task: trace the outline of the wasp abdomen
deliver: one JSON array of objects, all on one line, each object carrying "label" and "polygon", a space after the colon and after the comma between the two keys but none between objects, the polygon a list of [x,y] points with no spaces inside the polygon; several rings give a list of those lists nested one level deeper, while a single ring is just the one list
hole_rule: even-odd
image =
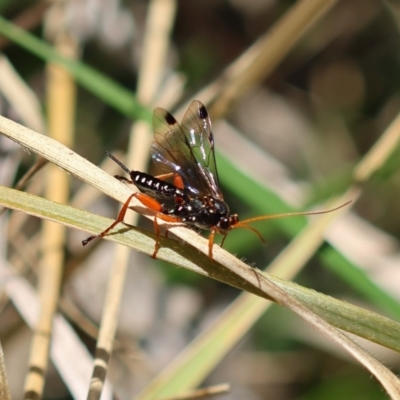
[{"label": "wasp abdomen", "polygon": [[161,197],[160,196],[168,198],[173,197],[183,197],[184,194],[182,190],[171,184],[146,173],[141,172],[137,171],[132,171],[131,176],[132,182],[137,186],[140,191],[147,193],[151,193],[156,196]]}]

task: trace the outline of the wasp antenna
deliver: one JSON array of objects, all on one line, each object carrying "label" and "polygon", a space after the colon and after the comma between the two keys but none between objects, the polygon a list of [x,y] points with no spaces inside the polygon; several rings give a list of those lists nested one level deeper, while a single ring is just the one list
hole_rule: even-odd
[{"label": "wasp antenna", "polygon": [[352,203],[352,200],[349,201],[337,207],[331,209],[318,211],[295,212],[278,214],[274,214],[257,217],[247,219],[238,223],[235,227],[237,226],[241,226],[245,227],[241,224],[246,224],[257,221],[263,220],[283,218],[287,217],[298,216],[317,215],[329,213],[336,211],[346,206],[351,203]]},{"label": "wasp antenna", "polygon": [[123,163],[113,156],[110,152],[106,151],[105,150],[106,155],[119,165],[122,169],[130,175],[131,173],[131,172]]},{"label": "wasp antenna", "polygon": [[[238,223],[232,227],[233,229],[238,228],[243,228],[247,229],[251,231],[257,235],[261,242],[265,244],[265,241],[260,232],[254,228],[246,224],[246,222],[249,220],[247,220]],[[223,240],[224,241],[226,237],[226,234]],[[222,241],[221,245],[221,247],[223,243]]]}]

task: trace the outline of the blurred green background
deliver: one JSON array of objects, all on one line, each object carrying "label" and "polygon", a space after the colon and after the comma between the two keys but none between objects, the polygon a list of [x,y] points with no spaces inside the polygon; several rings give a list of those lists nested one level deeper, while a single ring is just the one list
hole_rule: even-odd
[{"label": "blurred green background", "polygon": [[[266,77],[236,98],[223,117],[213,120],[220,179],[225,198],[231,209],[243,219],[264,214],[323,208],[324,201],[345,191],[351,184],[353,168],[379,139],[400,111],[400,6],[396,1],[350,0],[337,2]],[[48,107],[46,100],[46,70],[58,25],[63,25],[76,47],[77,63],[69,66],[78,83],[75,110],[73,150],[97,165],[103,161],[104,150],[126,152],[131,124],[140,119],[148,120],[152,109],[136,99],[138,72],[145,39],[144,30],[149,1],[67,1],[60,11],[48,2],[15,1],[1,2],[0,49],[40,105],[40,113],[46,122]],[[116,346],[108,375],[118,398],[132,398],[239,295],[237,290],[188,271],[137,254],[132,256],[124,294]],[[364,369],[286,310],[274,305],[210,375],[205,384],[232,383],[231,399],[327,399],[346,398],[381,399],[388,397]],[[398,203],[400,192],[400,152],[395,147],[391,156],[363,187],[362,195],[346,218],[328,235],[330,239],[295,279],[300,284],[399,320],[400,252],[400,214]],[[154,105],[164,107],[163,89],[173,98],[171,112],[194,98],[205,101],[197,95],[285,15],[297,3],[290,1],[234,0],[200,1],[177,1],[177,9],[161,86]],[[80,241],[87,235],[69,230],[65,258],[66,272],[61,296],[81,312],[78,318],[63,310],[87,347],[93,350],[95,341],[80,323],[82,317],[99,325],[113,246],[103,241],[82,252]],[[228,235],[225,248],[259,269],[265,268],[306,223],[304,218],[294,218],[256,224],[266,241],[265,246],[250,232],[238,229]],[[7,361],[12,359],[8,377],[15,399],[19,396],[26,369],[30,333],[12,305],[4,301],[1,315],[0,334]],[[0,137],[1,185],[12,186],[31,167],[35,158]],[[0,76],[0,113],[22,124],[26,123]],[[22,259],[17,247],[3,235],[2,246],[19,266],[21,275],[34,284],[37,272]],[[54,369],[50,369],[44,399],[69,399],[71,395]],[[101,195],[83,208],[112,217],[117,214],[117,204]],[[365,343],[368,349],[387,366],[398,372],[400,359],[394,352]],[[35,219],[30,219],[20,227],[20,234],[28,239],[41,228]],[[78,180],[70,178],[71,203],[84,186]],[[22,28],[32,36],[22,37],[10,30],[9,22]],[[43,179],[42,171],[32,178],[32,184]],[[151,222],[139,220],[141,226],[152,229]],[[39,249],[34,241],[32,250],[37,258]],[[143,143],[142,153],[149,153],[148,143]],[[149,161],[148,172],[157,173]],[[13,168],[6,168],[11,159]]]}]

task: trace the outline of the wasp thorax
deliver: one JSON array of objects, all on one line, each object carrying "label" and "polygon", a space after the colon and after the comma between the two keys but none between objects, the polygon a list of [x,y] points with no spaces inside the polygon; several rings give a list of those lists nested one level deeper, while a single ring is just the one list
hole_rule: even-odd
[{"label": "wasp thorax", "polygon": [[212,207],[215,211],[217,213],[222,216],[227,216],[229,213],[229,208],[227,204],[223,201],[213,198],[213,202],[212,203],[213,207]]}]

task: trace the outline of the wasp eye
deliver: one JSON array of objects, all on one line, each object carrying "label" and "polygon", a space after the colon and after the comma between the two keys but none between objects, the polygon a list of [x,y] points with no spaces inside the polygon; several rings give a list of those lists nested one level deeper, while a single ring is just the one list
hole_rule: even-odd
[{"label": "wasp eye", "polygon": [[222,218],[219,222],[219,228],[223,231],[230,230],[228,229],[232,226],[231,225],[229,218]]}]

